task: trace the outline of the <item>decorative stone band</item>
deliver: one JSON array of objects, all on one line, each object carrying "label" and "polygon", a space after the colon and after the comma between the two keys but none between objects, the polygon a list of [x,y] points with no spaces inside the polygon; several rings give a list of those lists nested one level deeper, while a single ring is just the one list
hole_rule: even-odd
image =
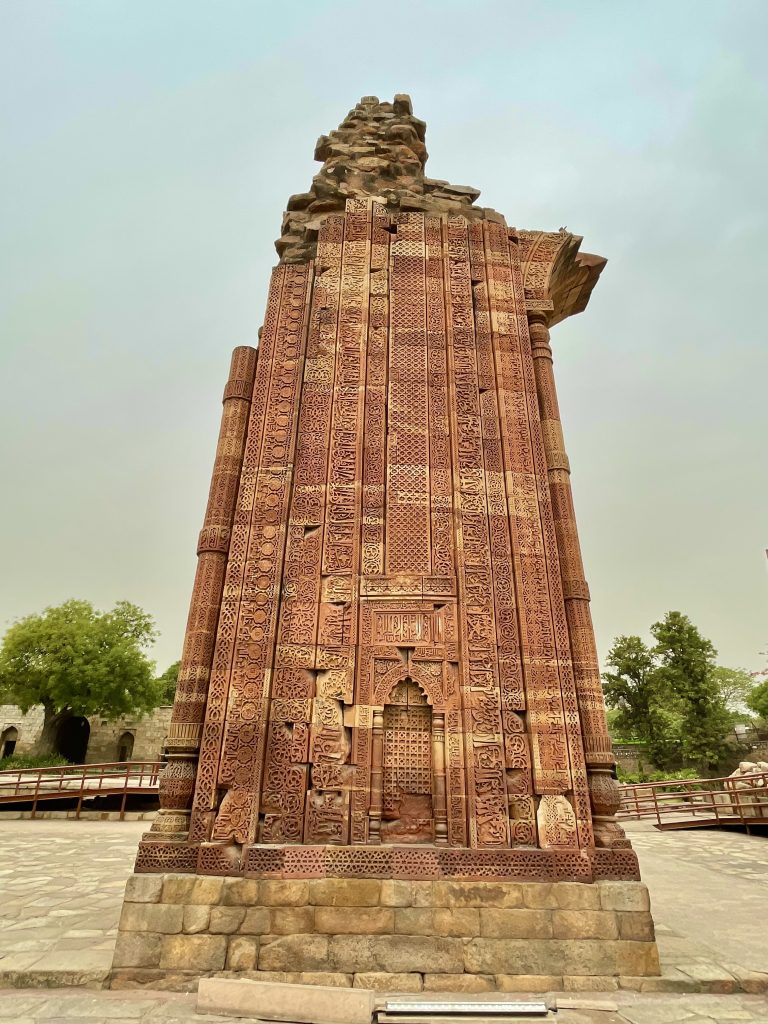
[{"label": "decorative stone band", "polygon": [[143,842],[135,868],[137,873],[172,872],[257,878],[370,878],[420,880],[451,879],[462,881],[558,881],[639,880],[637,855],[630,849],[545,850],[530,848],[488,850],[429,847],[397,847],[269,846],[255,845],[239,848],[214,844],[196,845]]}]

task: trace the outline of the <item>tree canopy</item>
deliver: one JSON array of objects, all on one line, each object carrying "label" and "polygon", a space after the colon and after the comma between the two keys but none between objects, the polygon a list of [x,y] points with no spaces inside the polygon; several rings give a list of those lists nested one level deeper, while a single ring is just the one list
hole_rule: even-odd
[{"label": "tree canopy", "polygon": [[128,714],[147,711],[157,706],[159,691],[154,675],[154,664],[145,653],[157,636],[152,617],[135,605],[125,601],[118,602],[110,612],[98,612],[88,601],[68,600],[62,604],[28,616],[16,622],[8,629],[0,649],[0,693],[5,701],[16,704],[24,711],[42,703],[45,713],[44,734],[54,718],[64,715],[100,715],[112,719]]},{"label": "tree canopy", "polygon": [[748,708],[764,721],[768,721],[768,678],[756,685],[755,684],[745,701]]},{"label": "tree canopy", "polygon": [[157,682],[159,693],[159,702],[162,704],[173,704],[175,696],[181,661],[176,661],[169,666],[164,673],[158,677]]},{"label": "tree canopy", "polygon": [[671,770],[689,766],[701,771],[717,768],[728,754],[731,745],[728,734],[733,721],[732,707],[743,681],[738,670],[719,670],[715,663],[716,651],[688,617],[673,610],[650,628],[655,643],[649,646],[638,636],[621,636],[616,639],[609,653],[603,683],[607,705],[615,710],[614,727],[629,738],[646,742],[651,758],[658,768]]}]

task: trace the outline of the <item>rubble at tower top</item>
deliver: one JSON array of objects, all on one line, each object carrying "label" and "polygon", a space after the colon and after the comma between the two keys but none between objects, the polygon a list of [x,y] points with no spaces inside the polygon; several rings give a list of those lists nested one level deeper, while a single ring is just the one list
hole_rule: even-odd
[{"label": "rubble at tower top", "polygon": [[314,257],[318,232],[323,220],[331,213],[344,212],[346,199],[373,196],[394,212],[423,211],[435,215],[443,213],[462,214],[469,220],[504,220],[495,210],[473,206],[481,191],[471,186],[455,185],[425,176],[424,169],[428,156],[425,144],[426,123],[413,115],[410,96],[398,93],[392,102],[381,102],[374,96],[363,97],[337,129],[319,138],[315,150],[315,159],[324,162],[309,191],[291,196],[283,219],[281,236],[275,244],[282,263],[300,263]]}]

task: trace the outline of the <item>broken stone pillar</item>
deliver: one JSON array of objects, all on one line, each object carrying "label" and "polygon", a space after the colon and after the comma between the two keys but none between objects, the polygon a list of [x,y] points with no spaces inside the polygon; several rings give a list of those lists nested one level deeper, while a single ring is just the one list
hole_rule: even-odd
[{"label": "broken stone pillar", "polygon": [[255,369],[243,388],[227,460],[227,534],[213,533],[201,550],[216,560],[200,616],[209,645],[201,662],[185,658],[174,717],[174,760],[163,783],[163,813],[140,845],[116,952],[115,981],[157,980],[157,972],[247,971],[322,983],[439,988],[443,974],[457,986],[510,986],[509,976],[546,977],[644,975],[658,970],[652,924],[635,854],[614,817],[618,802],[552,370],[549,328],[585,307],[606,261],[579,252],[581,239],[568,232],[516,231],[497,212],[477,206],[478,190],[425,177],[425,127],[404,95],[389,104],[366,96],[315,149],[322,166],[308,191],[288,201]]}]

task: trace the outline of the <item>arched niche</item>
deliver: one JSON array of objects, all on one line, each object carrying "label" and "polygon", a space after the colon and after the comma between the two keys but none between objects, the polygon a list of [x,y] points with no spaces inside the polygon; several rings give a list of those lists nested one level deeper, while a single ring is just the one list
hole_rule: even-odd
[{"label": "arched niche", "polygon": [[373,709],[372,741],[371,800],[369,815],[369,843],[414,843],[447,844],[447,825],[445,787],[445,717],[443,709],[435,709],[428,693],[411,672],[402,672],[391,683],[383,703]]},{"label": "arched niche", "polygon": [[127,762],[131,760],[133,753],[135,738],[134,733],[125,730],[119,738],[117,747],[118,751],[117,761],[122,762]]},{"label": "arched niche", "polygon": [[18,740],[18,730],[12,726],[5,729],[0,735],[0,758],[6,758],[12,756],[15,750],[16,744]]}]

